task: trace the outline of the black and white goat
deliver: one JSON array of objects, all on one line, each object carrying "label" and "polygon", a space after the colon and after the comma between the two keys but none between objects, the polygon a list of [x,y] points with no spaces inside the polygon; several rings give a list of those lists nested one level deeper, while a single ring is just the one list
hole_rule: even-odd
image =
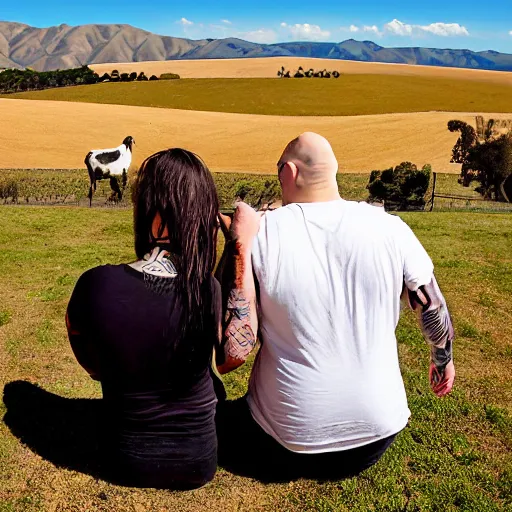
[{"label": "black and white goat", "polygon": [[88,196],[91,207],[93,193],[96,189],[96,181],[109,178],[112,191],[109,200],[122,199],[122,193],[119,182],[120,178],[122,181],[122,187],[123,191],[127,182],[127,173],[131,164],[132,156],[132,147],[135,143],[133,137],[129,136],[124,139],[122,144],[116,148],[93,150],[88,153],[84,162],[88,170],[90,181],[90,188]]}]

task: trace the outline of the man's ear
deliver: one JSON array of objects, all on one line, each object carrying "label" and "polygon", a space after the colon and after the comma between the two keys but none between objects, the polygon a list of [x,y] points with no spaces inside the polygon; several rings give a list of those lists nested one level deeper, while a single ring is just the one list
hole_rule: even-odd
[{"label": "man's ear", "polygon": [[280,176],[281,183],[295,183],[298,175],[298,168],[294,162],[290,161],[286,162],[281,171]]}]

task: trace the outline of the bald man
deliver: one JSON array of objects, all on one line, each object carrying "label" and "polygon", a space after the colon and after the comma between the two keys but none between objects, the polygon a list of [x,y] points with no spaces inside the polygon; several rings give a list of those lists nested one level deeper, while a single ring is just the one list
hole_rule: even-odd
[{"label": "bald man", "polygon": [[[232,438],[224,432],[244,432],[252,448],[250,457],[244,450],[243,458],[257,470],[285,475],[337,478],[357,474],[377,461],[407,423],[410,415],[398,361],[395,331],[399,317],[401,296],[407,296],[411,307],[418,311],[424,334],[431,347],[430,381],[433,391],[440,397],[450,392],[455,374],[452,358],[453,330],[445,302],[434,277],[432,261],[411,230],[402,220],[366,203],[350,202],[340,198],[336,177],[338,163],[327,139],[313,133],[305,133],[288,144],[276,166],[282,189],[283,207],[265,215],[261,221],[245,204],[236,215],[236,235],[244,233],[242,253],[252,253],[252,265],[259,291],[259,327],[262,344],[253,367],[247,397],[238,403],[238,414],[232,413],[218,431],[221,450]],[[224,370],[230,370],[243,363],[254,346],[258,324],[250,319],[249,312],[255,305],[254,284],[246,279],[236,290],[236,309],[230,313],[242,319],[239,336],[232,336],[230,344],[224,347]],[[247,278],[250,258],[242,270]]]}]

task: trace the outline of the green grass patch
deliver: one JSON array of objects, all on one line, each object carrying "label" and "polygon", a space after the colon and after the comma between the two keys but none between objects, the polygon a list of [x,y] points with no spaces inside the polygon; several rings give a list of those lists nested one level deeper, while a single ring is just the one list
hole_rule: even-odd
[{"label": "green grass patch", "polygon": [[[455,353],[457,377],[453,394],[440,400],[431,393],[428,382],[428,349],[412,312],[404,312],[396,332],[401,366],[412,416],[409,424],[380,462],[358,478],[327,483],[304,480],[283,484],[266,485],[220,470],[211,485],[189,493],[123,488],[83,474],[57,467],[33,453],[0,421],[0,510],[114,510],[118,511],[171,510],[224,512],[230,510],[393,512],[404,510],[424,512],[489,511],[505,512],[512,509],[512,474],[510,357],[512,342],[510,308],[512,276],[502,270],[512,266],[510,249],[511,215],[456,212],[411,213],[399,214],[412,228],[433,258],[438,279],[448,303],[456,328]],[[99,264],[128,262],[133,259],[132,209],[95,209],[71,207],[29,207],[6,206],[1,208],[0,239],[0,285],[3,311],[9,311],[10,319],[0,331],[0,385],[23,378],[65,398],[100,397],[100,387],[77,365],[65,336],[64,315],[69,295],[80,273]],[[246,392],[252,361],[224,378],[229,398],[240,397]],[[355,195],[365,191],[366,178],[344,181],[340,184]],[[0,416],[6,411],[0,401]]]},{"label": "green grass patch", "polygon": [[128,105],[193,110],[256,114],[308,116],[312,115],[339,116],[431,111],[480,112],[512,112],[512,87],[496,83],[453,79],[388,75],[355,75],[342,75],[338,80],[290,80],[263,78],[223,79],[189,79],[126,83],[105,83],[12,94],[2,96],[7,98],[51,100]]},{"label": "green grass patch", "polygon": [[45,319],[40,326],[36,329],[36,338],[39,344],[43,346],[47,346],[51,345],[54,341],[54,336],[53,332],[52,323],[49,319]]},{"label": "green grass patch", "polygon": [[10,321],[11,317],[10,311],[2,310],[0,312],[0,327],[7,324]]}]

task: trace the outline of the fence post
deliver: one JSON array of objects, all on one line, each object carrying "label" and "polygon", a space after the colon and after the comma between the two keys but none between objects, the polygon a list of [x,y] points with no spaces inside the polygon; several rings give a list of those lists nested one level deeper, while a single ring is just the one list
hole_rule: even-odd
[{"label": "fence post", "polygon": [[435,190],[437,173],[435,172],[433,172],[433,186],[431,200],[431,206],[429,211],[431,212],[433,211],[435,194]]}]

